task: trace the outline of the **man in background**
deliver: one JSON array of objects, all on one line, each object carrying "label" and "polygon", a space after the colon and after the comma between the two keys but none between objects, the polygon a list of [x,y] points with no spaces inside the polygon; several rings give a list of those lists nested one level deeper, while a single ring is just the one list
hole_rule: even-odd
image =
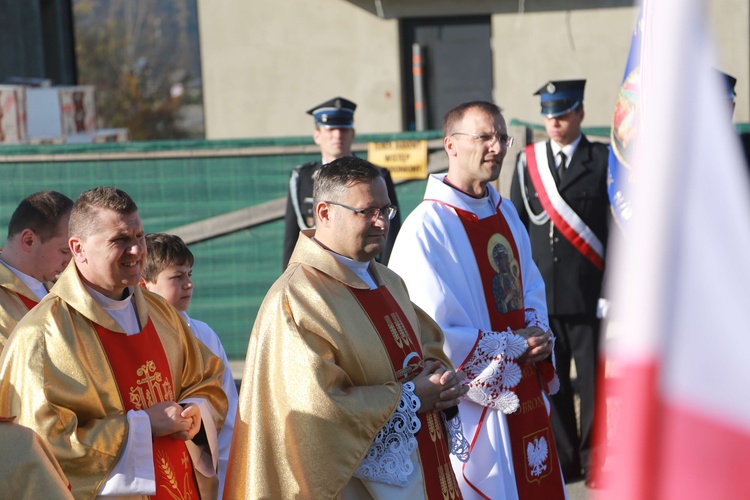
[{"label": "man in background", "polygon": [[[63,271],[71,258],[68,242],[68,221],[73,201],[57,191],[40,191],[24,198],[11,216],[6,243],[0,254],[0,353],[19,320],[45,296],[57,275]],[[0,481],[3,485],[3,496],[10,498],[31,498],[72,499],[69,482],[49,447],[33,430],[15,423],[15,415],[0,411],[0,449],[5,450],[0,459]]]},{"label": "man in background", "polygon": [[10,218],[6,243],[0,252],[0,352],[19,320],[46,295],[54,279],[64,270],[71,258],[71,254],[68,245],[68,222],[73,203],[71,199],[61,193],[47,190],[34,193],[23,199]]},{"label": "man in background", "polygon": [[[553,427],[566,483],[586,477],[588,486],[594,486],[588,479],[592,469],[601,465],[592,448],[599,346],[600,342],[600,303],[610,216],[610,205],[607,190],[608,160],[608,145],[589,141],[580,131],[584,115],[583,103],[585,80],[548,81],[536,93],[541,99],[541,112],[549,139],[526,147],[520,156],[511,188],[511,198],[529,234],[534,259],[544,280],[550,326],[556,337],[555,349],[557,373],[560,379],[560,391],[551,397]],[[580,434],[574,403],[575,392],[580,395]],[[576,371],[576,385],[571,381],[571,362],[574,358]]]},{"label": "man in background", "polygon": [[[289,181],[289,191],[285,216],[285,232],[283,254],[283,267],[286,268],[298,238],[300,231],[315,228],[314,209],[312,198],[314,178],[322,166],[336,159],[351,156],[355,132],[353,121],[356,104],[342,97],[335,97],[308,110],[306,114],[313,115],[315,127],[313,134],[314,142],[319,146],[322,160],[309,162],[298,166],[292,171]],[[398,213],[391,223],[390,232],[385,246],[378,258],[379,263],[387,264],[393,243],[401,225]],[[398,206],[394,184],[388,170],[377,167],[385,180],[390,200],[394,206]]]}]

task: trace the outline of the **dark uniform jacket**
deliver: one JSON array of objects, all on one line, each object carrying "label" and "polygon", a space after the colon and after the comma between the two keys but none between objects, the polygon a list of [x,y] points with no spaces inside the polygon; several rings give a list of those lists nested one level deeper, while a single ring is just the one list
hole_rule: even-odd
[{"label": "dark uniform jacket", "polygon": [[[313,175],[319,170],[322,165],[320,161],[313,161],[298,166],[292,171],[289,181],[289,191],[285,216],[285,228],[283,262],[283,268],[286,268],[298,238],[300,230],[313,228],[315,224],[312,199],[313,195]],[[381,263],[386,265],[401,224],[400,213],[397,213],[391,223],[384,250],[376,259]],[[395,188],[389,171],[383,167],[378,167],[385,180],[391,205],[398,206]]]},{"label": "dark uniform jacket", "polygon": [[[529,232],[533,258],[539,269],[545,283],[549,315],[595,314],[601,292],[603,272],[599,270],[584,256],[555,228],[550,236],[550,221],[538,226],[531,220],[524,204],[517,170],[514,174],[511,189],[511,199]],[[559,192],[565,201],[594,233],[606,248],[610,213],[609,199],[607,194],[608,146],[602,143],[590,142],[583,136],[571,159],[563,180],[559,179],[549,140],[546,144],[548,163],[557,182]],[[537,215],[544,211],[524,164],[519,161],[517,168],[523,169],[525,190],[532,212]]]}]

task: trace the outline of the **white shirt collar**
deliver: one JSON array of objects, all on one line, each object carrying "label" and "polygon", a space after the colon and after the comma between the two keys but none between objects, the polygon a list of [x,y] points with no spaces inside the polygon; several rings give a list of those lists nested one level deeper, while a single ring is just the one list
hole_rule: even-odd
[{"label": "white shirt collar", "polygon": [[336,253],[326,248],[321,246],[325,250],[337,259],[341,263],[352,271],[372,289],[376,289],[379,287],[369,272],[370,261],[364,262],[357,261]]},{"label": "white shirt collar", "polygon": [[36,296],[40,300],[47,295],[48,291],[44,283],[31,276],[26,274],[19,270],[9,265],[7,262],[3,261],[3,264],[15,274]]},{"label": "white shirt collar", "polygon": [[129,335],[140,333],[141,330],[132,299],[133,297],[133,287],[128,287],[129,295],[124,299],[118,300],[112,299],[100,293],[84,283],[86,289],[97,304],[101,306],[123,329]]},{"label": "white shirt collar", "polygon": [[[582,139],[582,134],[578,134],[580,135],[571,143],[563,147],[562,147],[552,140],[550,140],[550,143],[553,155],[556,158],[562,150],[569,162]],[[555,161],[557,162],[557,158]]]}]

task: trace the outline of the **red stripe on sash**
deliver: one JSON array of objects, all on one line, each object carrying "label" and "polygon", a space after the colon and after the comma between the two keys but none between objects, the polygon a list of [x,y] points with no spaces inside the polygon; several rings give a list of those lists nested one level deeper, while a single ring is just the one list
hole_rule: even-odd
[{"label": "red stripe on sash", "polygon": [[[350,289],[377,331],[389,356],[395,374],[400,382],[407,381],[420,372],[424,359],[420,344],[408,320],[399,305],[384,285],[374,290]],[[427,499],[461,499],[462,497],[450,463],[448,442],[442,420],[438,412],[418,413],[421,424],[421,429],[416,436],[424,480],[425,495]]]},{"label": "red stripe on sash", "polygon": [[[95,325],[115,377],[125,410],[143,410],[163,401],[175,401],[174,388],[169,363],[155,327],[149,318],[146,326],[139,334],[129,335],[109,330],[100,325]],[[153,437],[153,456],[156,481],[156,494],[150,498],[163,499],[199,499],[199,495],[192,462],[185,442],[170,436]]]},{"label": "red stripe on sash", "polygon": [[[566,498],[549,416],[543,399],[540,383],[542,363],[522,367],[522,379],[514,389],[520,401],[519,410],[507,416],[517,491],[520,500],[553,500]],[[475,214],[454,207],[464,227],[475,257],[481,277],[492,329],[498,331],[525,329],[525,316],[522,279],[519,255],[512,233],[498,206],[495,215],[479,220]],[[477,430],[477,435],[483,424],[480,420]],[[494,492],[479,493],[491,497]]]},{"label": "red stripe on sash", "polygon": [[20,299],[29,310],[30,310],[38,304],[38,301],[33,300],[21,294],[17,294]]},{"label": "red stripe on sash", "polygon": [[602,258],[561,215],[553,205],[545,188],[539,172],[539,168],[533,144],[526,147],[525,151],[529,176],[539,197],[540,202],[554,224],[565,238],[587,259],[599,270],[603,272],[604,266],[604,262]]}]

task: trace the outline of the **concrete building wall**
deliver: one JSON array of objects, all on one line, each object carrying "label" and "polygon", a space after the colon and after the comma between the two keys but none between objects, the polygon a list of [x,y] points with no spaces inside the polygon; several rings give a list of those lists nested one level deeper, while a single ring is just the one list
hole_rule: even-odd
[{"label": "concrete building wall", "polygon": [[495,100],[505,111],[506,117],[541,123],[539,98],[532,94],[549,80],[586,79],[585,110],[585,125],[608,125],[611,121],[618,89],[620,85],[630,45],[632,31],[637,14],[637,8],[621,8],[540,12],[529,14],[493,14],[493,37]]},{"label": "concrete building wall", "polygon": [[208,139],[306,135],[312,133],[313,119],[304,113],[307,109],[339,94],[359,104],[354,122],[359,133],[393,132],[401,129],[401,86],[398,25],[397,20],[383,20],[343,0],[285,0],[281,2],[266,2],[239,0],[198,0],[204,92],[206,135]]},{"label": "concrete building wall", "polygon": [[[358,103],[356,122],[359,133],[395,132],[401,130],[401,85],[398,17],[457,15],[455,2],[404,0],[397,2],[382,1],[382,12],[375,9],[379,2],[332,0],[286,0],[280,3],[237,0],[198,0],[200,22],[207,139],[301,135],[311,132],[311,121],[304,111],[315,104],[339,94]],[[505,110],[507,119],[515,118],[540,123],[538,99],[531,94],[549,79],[587,78],[585,126],[609,125],[627,57],[638,8],[625,0],[594,1],[582,0],[527,1],[521,13],[516,2],[463,1],[459,10],[463,14],[491,14],[494,98]],[[750,122],[750,4],[745,0],[706,2],[710,29],[715,36],[718,68],[738,77],[735,122]]]}]

